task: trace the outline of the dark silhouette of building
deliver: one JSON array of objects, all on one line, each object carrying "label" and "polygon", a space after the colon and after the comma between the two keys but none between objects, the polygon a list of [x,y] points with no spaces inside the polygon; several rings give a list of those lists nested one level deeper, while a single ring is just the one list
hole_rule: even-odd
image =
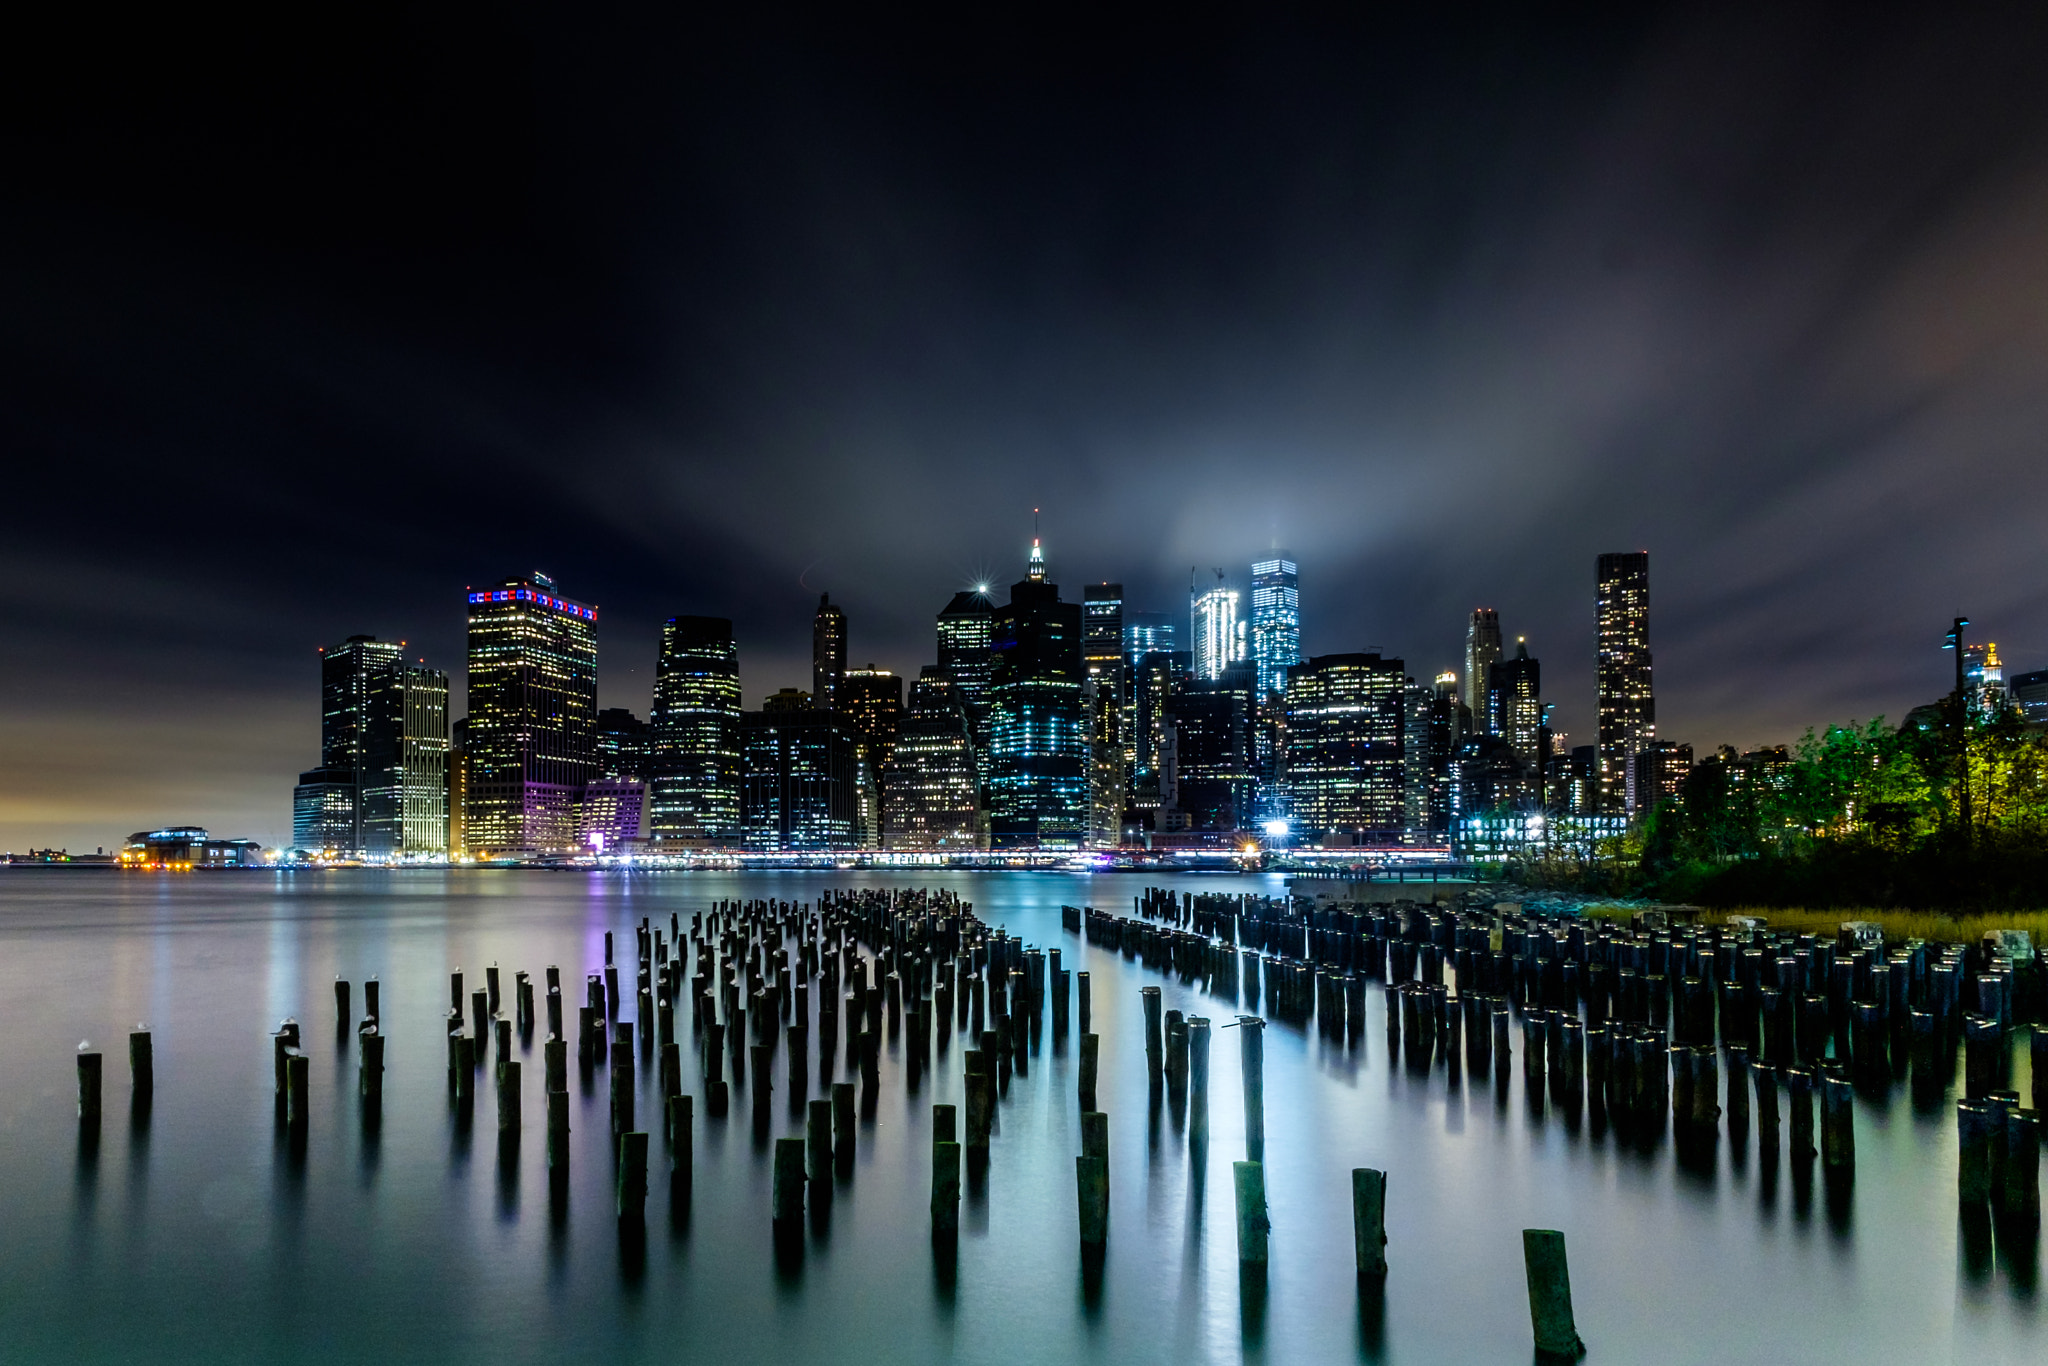
[{"label": "dark silhouette of building", "polygon": [[322,652],[322,764],[302,775],[293,797],[294,846],[339,856],[381,859],[441,855],[447,852],[446,786],[449,742],[447,677],[439,671],[404,662],[401,645],[360,634]]},{"label": "dark silhouette of building", "polygon": [[637,778],[645,780],[650,774],[650,730],[648,724],[627,708],[606,708],[599,711],[596,718],[594,744],[599,777],[610,779]]},{"label": "dark silhouette of building", "polygon": [[1491,668],[1502,656],[1502,640],[1497,610],[1489,608],[1475,608],[1468,621],[1462,701],[1476,725],[1483,729],[1487,719],[1486,692]]}]

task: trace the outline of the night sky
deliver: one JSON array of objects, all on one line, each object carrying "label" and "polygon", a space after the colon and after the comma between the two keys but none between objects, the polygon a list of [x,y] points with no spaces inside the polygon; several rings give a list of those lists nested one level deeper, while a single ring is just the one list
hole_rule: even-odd
[{"label": "night sky", "polygon": [[678,612],[734,618],[747,700],[808,679],[809,616],[822,588],[849,612],[852,660],[910,673],[933,659],[932,616],[958,587],[1021,578],[1035,508],[1062,589],[1121,579],[1132,607],[1184,613],[1190,567],[1243,569],[1276,539],[1299,553],[1307,652],[1383,648],[1420,677],[1460,663],[1465,615],[1483,603],[1541,659],[1558,727],[1591,742],[1594,555],[1649,549],[1660,734],[1701,747],[1792,741],[1808,725],[1903,711],[1945,689],[1947,619],[1966,612],[2016,670],[2048,667],[2048,27],[2035,12],[1808,10],[1340,27],[1215,11],[1171,25],[1056,16],[946,28],[878,17],[715,30],[599,6],[367,6],[228,17],[57,6],[0,45],[0,518],[0,847],[113,845],[132,829],[178,820],[275,843],[288,838],[292,782],[318,759],[317,647],[358,631],[403,640],[461,684],[465,587],[536,567],[599,608],[601,704],[647,711],[659,621]]}]

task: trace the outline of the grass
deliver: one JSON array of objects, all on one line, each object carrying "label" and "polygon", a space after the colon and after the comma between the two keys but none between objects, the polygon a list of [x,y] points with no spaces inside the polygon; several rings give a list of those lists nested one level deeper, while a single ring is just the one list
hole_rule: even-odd
[{"label": "grass", "polygon": [[[1941,913],[1874,909],[1814,909],[1771,907],[1751,907],[1728,910],[1700,910],[1700,923],[1725,923],[1728,915],[1758,916],[1769,928],[1795,933],[1810,933],[1832,937],[1843,922],[1860,920],[1879,923],[1888,941],[1912,939],[1957,943],[1976,943],[1988,929],[2015,929],[2027,931],[2038,949],[2048,942],[2048,911],[1989,914],[1946,915]],[[1627,922],[1637,908],[1612,905],[1588,905],[1583,915]]]}]

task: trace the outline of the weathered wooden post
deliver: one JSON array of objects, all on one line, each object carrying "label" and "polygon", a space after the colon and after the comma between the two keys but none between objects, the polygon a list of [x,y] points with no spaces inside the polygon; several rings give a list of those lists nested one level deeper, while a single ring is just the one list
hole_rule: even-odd
[{"label": "weathered wooden post", "polygon": [[1096,1096],[1099,1071],[1099,1036],[1093,1033],[1083,1033],[1081,1040],[1081,1048],[1078,1072],[1078,1099],[1084,1111],[1096,1108]]},{"label": "weathered wooden post", "polygon": [[2038,1111],[2030,1109],[2011,1109],[2005,1116],[2005,1151],[2001,1174],[2003,1184],[2002,1213],[2008,1221],[2031,1227],[2038,1222],[2040,1209],[2039,1173],[2040,1123]]},{"label": "weathered wooden post", "polygon": [[1210,1021],[1202,1016],[1187,1020],[1189,1072],[1189,1142],[1198,1148],[1206,1143],[1208,1136],[1208,1092]]},{"label": "weathered wooden post", "polygon": [[1991,1107],[1982,1100],[1964,1099],[1957,1102],[1958,1146],[1958,1201],[1964,1211],[1980,1211],[1991,1195],[1990,1129]]},{"label": "weathered wooden post", "polygon": [[499,1065],[498,1090],[498,1125],[500,1133],[517,1133],[521,1126],[521,1064],[516,1060],[507,1060]]},{"label": "weathered wooden post", "polygon": [[757,1122],[765,1122],[769,1115],[772,1090],[771,1067],[772,1050],[769,1045],[762,1043],[750,1044],[748,1049],[753,1073],[752,1084],[753,1115]]},{"label": "weathered wooden post", "polygon": [[778,1237],[786,1237],[799,1232],[804,1205],[805,1169],[805,1139],[786,1136],[777,1140],[774,1152],[771,1195],[773,1228]]},{"label": "weathered wooden post", "polygon": [[364,981],[364,1006],[366,1017],[381,1020],[379,979],[373,976]]},{"label": "weathered wooden post", "polygon": [[629,1131],[618,1135],[617,1215],[620,1223],[632,1225],[644,1222],[648,1179],[649,1135],[643,1131]]},{"label": "weathered wooden post", "polygon": [[97,1130],[102,1118],[102,1055],[81,1042],[76,1058],[78,1117],[82,1129]]},{"label": "weathered wooden post", "polygon": [[1523,1229],[1525,1270],[1536,1353],[1541,1357],[1575,1360],[1585,1355],[1586,1347],[1576,1330],[1572,1306],[1564,1234],[1556,1230]]},{"label": "weathered wooden post", "polygon": [[[1254,1016],[1239,1016],[1238,1025],[1242,1031],[1240,1040],[1247,1157],[1254,1164],[1263,1162],[1263,1020]],[[1263,1178],[1261,1174],[1258,1178],[1263,1203]]]},{"label": "weathered wooden post", "polygon": [[933,1237],[941,1242],[958,1238],[962,1145],[952,1138],[951,1106],[935,1106],[935,1134],[939,1132],[937,1111],[948,1111],[943,1137],[935,1137],[933,1145],[933,1162],[930,1207]]},{"label": "weathered wooden post", "polygon": [[1085,1156],[1100,1158],[1105,1165],[1103,1178],[1106,1190],[1109,1150],[1108,1116],[1104,1112],[1090,1111],[1081,1115],[1082,1151]]},{"label": "weathered wooden post", "polygon": [[350,983],[345,979],[337,977],[334,982],[335,1009],[336,1028],[338,1033],[347,1031],[350,1026]]},{"label": "weathered wooden post", "polygon": [[1813,1142],[1813,1073],[1805,1068],[1789,1068],[1785,1073],[1788,1082],[1790,1107],[1789,1146],[1791,1156],[1796,1160],[1810,1159],[1815,1153]]},{"label": "weathered wooden post", "polygon": [[547,1092],[547,1164],[551,1172],[566,1172],[569,1162],[569,1096],[565,1090],[552,1089]]},{"label": "weathered wooden post", "polygon": [[287,1059],[287,1122],[294,1130],[305,1130],[310,1117],[310,1082],[309,1059],[305,1054],[294,1051]]},{"label": "weathered wooden post", "polygon": [[856,1117],[854,1084],[840,1081],[832,1086],[832,1099],[834,1122],[834,1153],[837,1169],[842,1172],[851,1172],[856,1152]]},{"label": "weathered wooden post", "polygon": [[1386,1173],[1373,1169],[1360,1168],[1352,1170],[1352,1203],[1353,1207],[1356,1269],[1361,1280],[1382,1280],[1387,1273],[1385,1222]]},{"label": "weathered wooden post", "polygon": [[809,1100],[807,1107],[807,1140],[806,1147],[808,1179],[814,1182],[826,1182],[828,1190],[833,1166],[832,1105],[829,1099]]},{"label": "weathered wooden post", "polygon": [[1830,1075],[1822,1080],[1823,1161],[1827,1168],[1846,1173],[1853,1170],[1855,1161],[1853,1114],[1853,1087],[1850,1081],[1840,1076]]},{"label": "weathered wooden post", "polygon": [[1233,1162],[1233,1172],[1238,1246],[1241,1270],[1262,1277],[1265,1273],[1268,1260],[1268,1239],[1270,1224],[1267,1211],[1262,1164],[1255,1160]]},{"label": "weathered wooden post", "polygon": [[359,1037],[359,1097],[363,1104],[363,1113],[366,1121],[373,1121],[381,1105],[384,1050],[384,1036],[367,1017]]},{"label": "weathered wooden post", "polygon": [[1162,997],[1160,988],[1147,986],[1141,989],[1148,1073],[1155,1081],[1161,1077],[1163,1063],[1162,1014]]},{"label": "weathered wooden post", "polygon": [[667,1098],[666,1110],[671,1159],[671,1203],[687,1203],[692,1192],[694,1167],[694,1128],[693,1097],[687,1094],[676,1094]]},{"label": "weathered wooden post", "polygon": [[1085,1034],[1091,1029],[1091,999],[1090,976],[1088,970],[1082,970],[1077,973],[1077,996],[1079,1011],[1079,1028]]},{"label": "weathered wooden post", "polygon": [[153,1046],[151,1032],[146,1028],[139,1027],[129,1035],[129,1055],[131,1067],[132,1094],[136,1101],[145,1105],[153,1097]]}]

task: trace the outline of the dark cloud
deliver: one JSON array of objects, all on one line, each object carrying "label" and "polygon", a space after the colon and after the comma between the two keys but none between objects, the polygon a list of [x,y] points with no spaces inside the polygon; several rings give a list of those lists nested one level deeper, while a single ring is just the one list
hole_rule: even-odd
[{"label": "dark cloud", "polygon": [[1277,537],[1301,553],[1308,648],[1385,647],[1420,674],[1456,663],[1465,612],[1485,602],[1539,654],[1564,729],[1591,729],[1593,556],[1649,548],[1662,732],[1703,745],[1790,739],[1808,724],[1905,709],[1941,688],[1946,618],[1966,610],[2020,668],[2048,665],[2041,433],[2048,428],[2048,26],[2028,12],[1641,12],[1622,26],[1544,17],[1323,25],[1214,13],[1164,28],[1066,16],[930,28],[880,19],[722,28],[608,8],[547,13],[440,5],[237,24],[184,15],[113,31],[55,14],[2,57],[8,180],[0,210],[0,439],[8,453],[0,698],[0,845],[101,843],[160,818],[281,837],[293,774],[314,758],[313,647],[367,629],[459,670],[462,586],[536,564],[602,608],[603,701],[645,709],[658,621],[682,610],[736,618],[749,697],[802,677],[815,589],[848,606],[855,657],[909,672],[930,659],[931,614],[967,580],[1016,578],[1036,506],[1060,581],[1124,580],[1134,604],[1178,611],[1191,567],[1238,566]]}]

